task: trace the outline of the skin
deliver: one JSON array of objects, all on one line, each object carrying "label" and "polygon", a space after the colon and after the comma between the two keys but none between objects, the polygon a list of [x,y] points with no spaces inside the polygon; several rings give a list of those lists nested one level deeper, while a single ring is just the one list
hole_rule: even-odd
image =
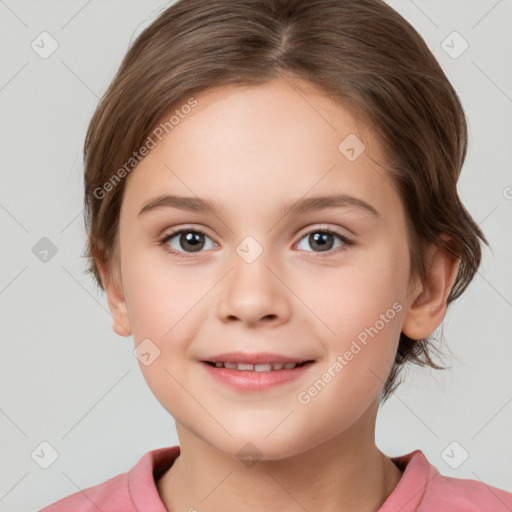
[{"label": "skin", "polygon": [[[398,483],[402,472],[375,446],[374,431],[380,393],[392,365],[401,331],[415,340],[429,335],[440,325],[446,310],[446,300],[455,276],[457,261],[433,247],[424,250],[430,272],[427,282],[421,283],[410,271],[405,211],[389,176],[376,164],[386,158],[378,141],[343,108],[307,84],[278,79],[258,86],[212,88],[197,95],[198,105],[149,154],[128,177],[120,215],[119,235],[120,269],[101,267],[115,331],[122,336],[133,335],[136,346],[148,337],[161,353],[150,365],[140,365],[146,381],[161,404],[175,419],[182,454],[156,484],[167,510],[268,510],[377,511]],[[315,361],[300,378],[259,393],[236,390],[214,380],[199,361],[216,354],[235,351],[272,352]],[[402,307],[307,405],[298,402],[298,393],[305,391],[350,347],[353,340],[397,303]],[[353,205],[319,210],[300,215],[280,211],[285,202],[307,197],[337,194],[351,195],[371,205],[379,215]],[[161,207],[139,215],[141,208],[150,200],[165,193],[211,199],[221,205],[216,214]],[[201,252],[192,252],[179,234],[165,245],[159,241],[174,229],[202,230],[206,235]],[[337,148],[348,134],[356,134],[367,148],[355,161],[349,161]],[[353,243],[344,243],[336,235],[331,238],[332,249],[321,251],[307,235],[335,229]],[[252,236],[264,252],[249,264],[235,250],[247,236]],[[236,455],[249,441],[261,453],[261,459],[249,468]]]}]

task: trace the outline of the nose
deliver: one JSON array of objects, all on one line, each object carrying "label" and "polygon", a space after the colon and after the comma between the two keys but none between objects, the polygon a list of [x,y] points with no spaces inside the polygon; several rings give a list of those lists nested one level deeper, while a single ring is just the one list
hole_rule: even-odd
[{"label": "nose", "polygon": [[289,291],[282,281],[287,282],[281,275],[278,279],[279,271],[267,255],[271,251],[264,251],[255,261],[248,263],[234,251],[232,262],[234,268],[226,276],[218,306],[218,314],[220,319],[225,322],[238,322],[251,326],[262,324],[276,326],[288,321],[290,313]]}]

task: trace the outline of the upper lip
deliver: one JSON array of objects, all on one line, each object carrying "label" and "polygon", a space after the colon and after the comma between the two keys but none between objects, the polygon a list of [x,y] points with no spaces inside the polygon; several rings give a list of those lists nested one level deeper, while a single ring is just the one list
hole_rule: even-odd
[{"label": "upper lip", "polygon": [[265,352],[256,353],[236,352],[232,352],[228,353],[224,353],[216,355],[203,359],[204,362],[213,362],[211,363],[220,362],[241,363],[257,365],[258,364],[281,363],[297,363],[297,364],[313,360],[304,358],[297,357]]}]

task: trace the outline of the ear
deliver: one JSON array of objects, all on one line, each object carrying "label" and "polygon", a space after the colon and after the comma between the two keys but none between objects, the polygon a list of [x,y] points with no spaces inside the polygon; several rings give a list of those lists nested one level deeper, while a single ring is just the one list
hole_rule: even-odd
[{"label": "ear", "polygon": [[97,261],[97,266],[101,276],[102,283],[106,293],[109,307],[113,321],[112,325],[113,329],[118,335],[126,337],[132,335],[132,329],[121,280],[120,272],[115,271],[110,274],[105,263],[101,261]]},{"label": "ear", "polygon": [[459,260],[453,253],[433,244],[428,250],[426,255],[427,269],[427,277],[426,282],[422,283],[418,276],[411,284],[411,290],[412,298],[402,326],[402,333],[412,339],[424,339],[431,335],[440,325],[446,313],[448,296],[454,284],[457,274]]}]

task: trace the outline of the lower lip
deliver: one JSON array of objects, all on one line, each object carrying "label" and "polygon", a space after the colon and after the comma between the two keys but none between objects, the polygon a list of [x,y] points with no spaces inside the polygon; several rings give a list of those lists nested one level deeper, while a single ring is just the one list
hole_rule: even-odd
[{"label": "lower lip", "polygon": [[307,363],[302,366],[291,369],[287,369],[264,372],[233,370],[224,368],[214,367],[206,363],[202,364],[213,378],[229,386],[238,390],[259,392],[267,390],[284,383],[290,382],[299,378],[308,371],[312,363]]}]

